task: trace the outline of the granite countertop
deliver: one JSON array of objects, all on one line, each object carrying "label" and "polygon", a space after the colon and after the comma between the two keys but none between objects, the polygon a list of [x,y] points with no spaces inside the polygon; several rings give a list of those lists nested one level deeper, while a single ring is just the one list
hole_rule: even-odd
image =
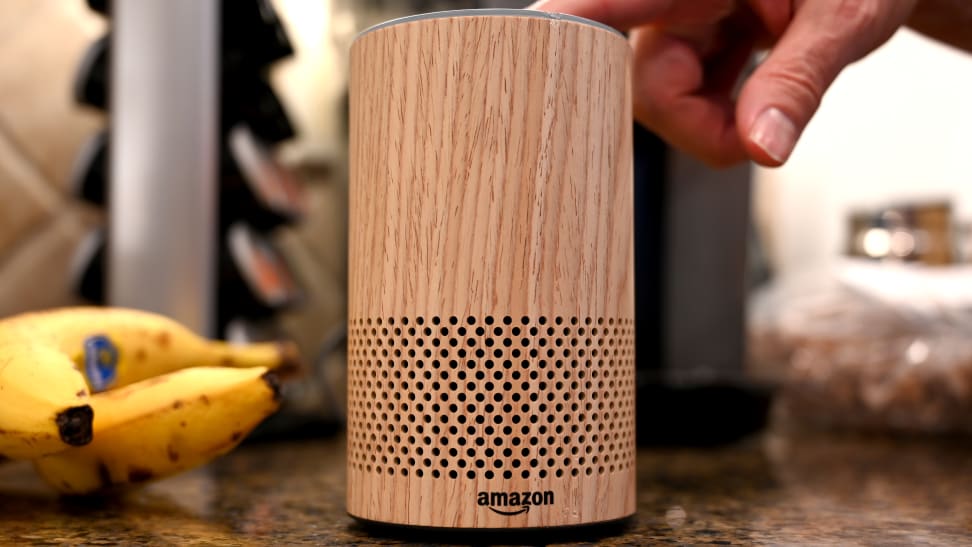
[{"label": "granite countertop", "polygon": [[[954,545],[972,543],[972,443],[961,440],[902,441],[825,436],[767,434],[727,447],[701,449],[640,449],[638,459],[638,512],[627,528],[598,542],[604,545],[679,544]],[[371,536],[344,513],[344,440],[341,436],[321,441],[246,445],[207,467],[165,480],[122,498],[87,500],[60,499],[35,478],[26,462],[0,463],[0,543],[22,545],[76,544],[225,545],[365,545],[402,543],[396,539]],[[426,538],[410,538],[413,544]]]}]

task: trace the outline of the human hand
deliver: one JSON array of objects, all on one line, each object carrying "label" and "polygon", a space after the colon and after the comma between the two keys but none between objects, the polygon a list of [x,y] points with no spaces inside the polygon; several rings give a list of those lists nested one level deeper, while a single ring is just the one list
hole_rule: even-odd
[{"label": "human hand", "polygon": [[[748,158],[767,166],[779,166],[788,159],[799,137],[820,104],[823,94],[845,66],[864,56],[886,41],[908,18],[919,0],[540,0],[530,9],[573,14],[602,22],[629,33],[634,54],[633,71],[634,117],[667,141],[714,166],[728,166]],[[770,47],[769,55],[738,89],[736,85],[754,50]]]}]

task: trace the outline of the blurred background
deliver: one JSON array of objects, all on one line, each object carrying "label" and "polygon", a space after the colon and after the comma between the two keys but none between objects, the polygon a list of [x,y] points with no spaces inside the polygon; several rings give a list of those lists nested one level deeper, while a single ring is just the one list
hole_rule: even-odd
[{"label": "blurred background", "polygon": [[[296,340],[311,364],[310,380],[288,387],[288,410],[268,425],[267,435],[303,435],[333,430],[343,419],[347,211],[347,51],[356,33],[380,21],[417,12],[474,7],[523,7],[527,2],[383,0],[239,0],[234,2],[109,0],[4,0],[0,13],[0,315],[73,304],[133,305],[168,313],[210,336],[248,341],[284,336]],[[775,420],[807,426],[920,433],[972,433],[972,359],[967,312],[972,304],[972,134],[972,57],[904,30],[872,55],[848,68],[837,80],[786,167],[769,170],[746,165],[723,171],[709,170],[639,129],[635,142],[638,302],[639,436],[640,442],[710,443],[739,438]]]}]

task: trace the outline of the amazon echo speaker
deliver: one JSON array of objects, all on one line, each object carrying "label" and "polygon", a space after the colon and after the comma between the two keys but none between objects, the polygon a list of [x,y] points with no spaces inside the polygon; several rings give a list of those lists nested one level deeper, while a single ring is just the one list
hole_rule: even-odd
[{"label": "amazon echo speaker", "polygon": [[522,10],[471,10],[425,14],[391,21],[362,32],[351,46],[350,135],[348,510],[353,517],[371,523],[468,530],[566,527],[622,520],[635,512],[634,302],[630,52],[624,36],[612,29],[581,18]]}]

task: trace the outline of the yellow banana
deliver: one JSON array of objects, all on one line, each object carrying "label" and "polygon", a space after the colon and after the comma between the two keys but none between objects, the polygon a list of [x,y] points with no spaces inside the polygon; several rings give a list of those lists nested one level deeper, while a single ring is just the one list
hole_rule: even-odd
[{"label": "yellow banana", "polygon": [[257,425],[279,407],[279,393],[276,376],[265,368],[238,369],[222,367],[196,367],[177,371],[127,386],[90,396],[95,415],[93,441],[87,446],[70,449],[34,460],[35,469],[44,480],[65,494],[85,494],[120,486],[140,483],[174,474],[202,464],[231,450]]},{"label": "yellow banana", "polygon": [[92,410],[89,404],[89,392],[83,376],[74,368],[74,364],[62,353],[50,347],[20,343],[2,342],[0,346],[0,456],[16,459],[30,459],[90,442],[92,435]]},{"label": "yellow banana", "polygon": [[182,368],[197,366],[263,367],[274,368],[287,364],[295,364],[298,359],[294,346],[283,342],[236,345],[205,339],[169,318],[149,312],[120,308],[76,307],[22,314],[0,321],[0,343],[24,343],[55,348],[64,353],[81,368],[93,393],[120,387]]}]

